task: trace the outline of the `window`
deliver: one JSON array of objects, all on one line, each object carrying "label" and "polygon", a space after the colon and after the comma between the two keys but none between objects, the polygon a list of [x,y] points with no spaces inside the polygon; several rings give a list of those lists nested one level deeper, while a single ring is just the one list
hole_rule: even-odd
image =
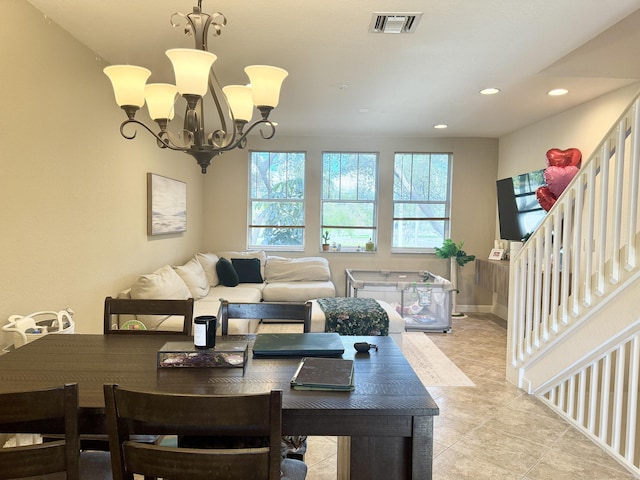
[{"label": "window", "polygon": [[441,246],[444,240],[449,237],[450,223],[450,178],[452,155],[445,153],[396,153],[394,160],[393,219],[393,234],[392,249],[396,251],[405,251],[430,249]]},{"label": "window", "polygon": [[329,232],[329,243],[340,245],[342,250],[353,251],[358,249],[365,250],[366,243],[371,240],[376,244],[377,194],[377,171],[378,153],[360,153],[324,152],[322,166],[321,233]]},{"label": "window", "polygon": [[306,154],[302,152],[256,152],[250,152],[249,224],[248,233],[248,247],[259,247],[265,249],[302,250],[304,243],[304,200],[305,190],[304,179]]}]

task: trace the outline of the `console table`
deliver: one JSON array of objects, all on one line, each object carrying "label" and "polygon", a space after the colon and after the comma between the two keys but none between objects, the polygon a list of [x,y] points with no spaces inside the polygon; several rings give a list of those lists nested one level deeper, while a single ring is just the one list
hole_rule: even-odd
[{"label": "console table", "polygon": [[509,276],[510,262],[506,260],[489,260],[476,258],[475,264],[476,270],[476,284],[488,289],[496,294],[500,298],[507,300],[509,292]]}]

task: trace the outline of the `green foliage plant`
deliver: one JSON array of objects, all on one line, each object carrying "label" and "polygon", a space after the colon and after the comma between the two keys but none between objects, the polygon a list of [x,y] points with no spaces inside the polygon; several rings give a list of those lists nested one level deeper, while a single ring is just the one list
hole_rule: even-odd
[{"label": "green foliage plant", "polygon": [[435,247],[435,252],[437,257],[445,259],[455,257],[456,261],[459,266],[463,266],[467,263],[475,260],[475,255],[469,255],[462,249],[463,245],[462,240],[459,244],[455,244],[451,239],[445,239],[441,248]]},{"label": "green foliage plant", "polygon": [[324,245],[329,243],[330,234],[329,231],[325,230],[322,236]]}]

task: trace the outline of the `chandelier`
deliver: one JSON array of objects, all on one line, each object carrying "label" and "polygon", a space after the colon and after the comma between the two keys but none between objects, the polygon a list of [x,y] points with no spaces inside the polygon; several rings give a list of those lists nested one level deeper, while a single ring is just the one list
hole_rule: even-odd
[{"label": "chandelier", "polygon": [[[195,49],[180,48],[167,50],[166,54],[172,62],[176,84],[157,83],[145,84],[152,71],[142,67],[129,65],[115,65],[104,68],[104,72],[111,80],[117,104],[125,111],[127,118],[120,126],[120,132],[123,137],[130,140],[136,137],[136,128],[131,134],[125,131],[129,125],[140,126],[154,136],[159,147],[183,152],[193,156],[204,174],[214,157],[227,151],[246,147],[247,135],[259,125],[262,138],[269,139],[275,135],[275,124],[268,119],[271,110],[278,105],[281,85],[288,72],[280,68],[262,65],[249,66],[244,69],[251,85],[231,85],[221,88],[212,67],[217,57],[207,49],[207,35],[218,36],[228,20],[220,13],[209,15],[201,11],[202,0],[198,0],[198,4],[190,14],[174,13],[171,17],[171,26],[180,27],[180,17],[185,21],[185,34],[194,37]],[[181,96],[186,102],[182,131],[177,135],[170,132],[168,127],[174,116],[175,103]],[[150,127],[135,118],[136,113],[146,102],[150,119],[157,123],[159,130],[156,134]],[[218,119],[215,128],[205,129],[205,99],[208,111],[216,111]],[[255,105],[262,117],[247,126],[251,122]]]}]

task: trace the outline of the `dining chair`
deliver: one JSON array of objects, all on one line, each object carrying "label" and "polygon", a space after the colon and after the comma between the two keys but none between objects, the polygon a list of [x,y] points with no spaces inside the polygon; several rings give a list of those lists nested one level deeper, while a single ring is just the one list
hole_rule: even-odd
[{"label": "dining chair", "polygon": [[[115,299],[111,297],[106,297],[104,307],[104,334],[172,334],[190,336],[192,331],[193,311],[194,299],[177,300],[155,299]],[[168,317],[174,315],[183,317],[183,328],[179,331],[138,329],[134,328],[117,328],[118,323],[113,320],[113,315],[160,315]],[[81,449],[109,450],[108,436],[97,434],[95,435],[81,435],[80,440]],[[135,439],[142,443],[157,443],[162,439],[154,435],[140,435]]]},{"label": "dining chair", "polygon": [[47,479],[60,479],[77,480],[83,478],[95,480],[111,478],[110,457],[108,452],[90,452],[80,455],[78,428],[78,384],[68,384],[63,386],[48,389],[0,394],[0,433],[64,433],[59,439],[30,445],[0,448],[0,479],[16,479],[47,475]]},{"label": "dining chair", "polygon": [[[131,480],[134,474],[177,480],[208,480],[212,478],[266,480],[303,480],[306,476],[307,466],[301,461],[281,458],[280,441],[282,426],[282,391],[278,390],[259,394],[239,395],[210,395],[174,394],[138,391],[109,384],[104,386],[107,427],[109,434],[113,476],[115,480]],[[192,438],[202,437],[207,443],[199,443],[197,448],[145,444],[134,441],[133,436],[141,433],[163,435],[187,435]],[[219,442],[224,439],[222,449]]]},{"label": "dining chair", "polygon": [[[218,315],[221,325],[222,335],[228,335],[228,319],[249,319],[299,321],[303,322],[303,333],[310,333],[311,325],[312,303],[270,302],[248,303],[233,303],[222,299]],[[307,445],[306,436],[282,436],[282,453],[290,458],[303,460]]]},{"label": "dining chair", "polygon": [[228,323],[229,319],[239,319],[284,320],[290,321],[294,319],[303,323],[303,332],[310,332],[311,324],[311,310],[312,306],[311,302],[301,303],[277,302],[241,303],[234,303],[222,299],[218,315],[221,325],[222,335],[228,335]]},{"label": "dining chair", "polygon": [[[106,297],[104,307],[104,334],[129,334],[133,333],[152,334],[174,334],[190,336],[192,331],[193,310],[194,298],[183,300],[145,299],[115,299],[111,297]],[[168,316],[175,315],[184,317],[183,327],[181,331],[154,330],[140,329],[123,329],[117,328],[118,324],[113,321],[113,315],[157,315]]]}]

